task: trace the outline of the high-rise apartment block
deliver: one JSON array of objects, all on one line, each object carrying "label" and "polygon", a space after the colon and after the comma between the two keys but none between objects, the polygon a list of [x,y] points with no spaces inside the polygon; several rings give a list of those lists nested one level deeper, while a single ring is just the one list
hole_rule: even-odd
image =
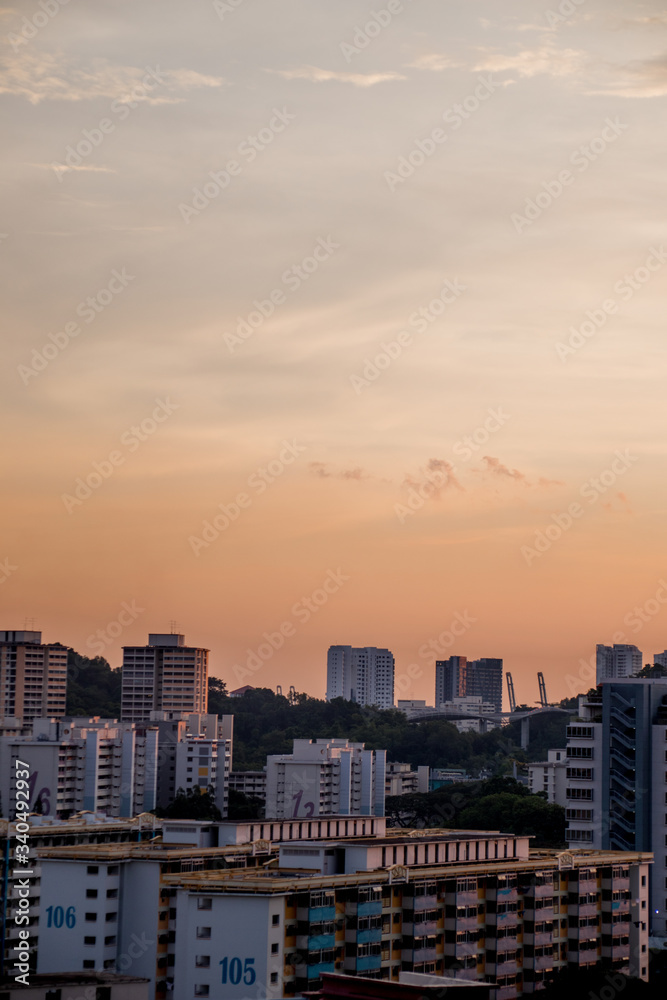
[{"label": "high-rise apartment block", "polygon": [[41,631],[6,631],[0,631],[0,718],[19,718],[24,725],[31,723],[33,719],[44,716],[59,718],[65,716],[66,708],[68,648],[59,643],[43,644]]},{"label": "high-rise apartment block", "polygon": [[373,706],[384,709],[392,708],[394,704],[394,672],[395,666],[393,654],[389,650],[372,647],[355,647],[338,645],[329,647],[327,659],[327,701],[340,697],[363,706]]},{"label": "high-rise apartment block", "polygon": [[266,816],[279,819],[286,817],[313,817],[329,815],[367,815],[384,816],[385,809],[386,750],[365,750],[364,744],[351,743],[343,739],[317,740],[295,739],[292,755],[273,755],[267,757],[266,784]]},{"label": "high-rise apartment block", "polygon": [[466,678],[467,658],[463,656],[451,656],[447,661],[436,661],[435,688],[435,707],[438,708],[442,703],[453,702],[455,698],[466,697]]},{"label": "high-rise apartment block", "polygon": [[643,654],[635,645],[625,644],[616,644],[609,646],[598,644],[596,648],[596,685],[606,680],[619,679],[632,676],[641,670],[643,665]]},{"label": "high-rise apartment block", "polygon": [[453,702],[455,698],[478,697],[484,702],[494,705],[497,712],[502,712],[503,680],[503,659],[485,658],[470,660],[463,656],[451,656],[447,661],[436,661],[435,696],[435,707],[438,708],[443,702]]},{"label": "high-rise apartment block", "polygon": [[603,682],[595,695],[580,698],[579,717],[567,727],[567,840],[571,846],[626,851],[653,851],[655,855],[650,874],[650,906],[632,917],[647,924],[653,937],[667,939],[667,679],[626,679]]},{"label": "high-rise apartment block", "polygon": [[185,637],[180,634],[149,634],[147,646],[123,647],[121,718],[130,722],[148,722],[153,711],[206,714],[208,701],[208,649],[185,646]]}]

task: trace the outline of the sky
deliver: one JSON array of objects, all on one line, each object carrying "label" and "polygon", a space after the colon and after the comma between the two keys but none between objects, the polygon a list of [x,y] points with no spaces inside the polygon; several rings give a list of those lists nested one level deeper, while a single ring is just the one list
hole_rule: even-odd
[{"label": "sky", "polygon": [[664,184],[667,18],[662,4],[583,0],[373,0],[31,1],[0,10],[3,55],[0,88],[4,128],[0,223],[5,361],[0,375],[3,453],[0,595],[3,628],[39,627],[45,638],[121,665],[123,644],[144,644],[149,632],[181,631],[189,644],[210,648],[211,671],[233,688],[245,684],[325,695],[328,645],[385,646],[396,655],[396,697],[434,700],[434,660],[452,655],[502,657],[520,703],[536,703],[541,669],[551,701],[589,689],[595,643],[635,642],[648,662],[667,646],[667,569],[660,555],[665,533],[665,378],[664,301],[667,273]]}]

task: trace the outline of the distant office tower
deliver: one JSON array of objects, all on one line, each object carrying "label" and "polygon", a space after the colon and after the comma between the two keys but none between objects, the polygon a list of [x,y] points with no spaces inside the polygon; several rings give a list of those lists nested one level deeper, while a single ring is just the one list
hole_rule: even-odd
[{"label": "distant office tower", "polygon": [[654,852],[654,862],[650,867],[650,911],[633,915],[633,919],[649,922],[649,933],[663,939],[667,937],[667,822],[667,679],[626,679],[605,681],[594,695],[579,697],[579,718],[567,727],[567,840],[571,847]]},{"label": "distant office tower", "polygon": [[353,701],[360,705],[375,706],[384,709],[392,708],[394,703],[394,656],[389,650],[370,647],[330,646],[327,658],[327,702],[337,697]]},{"label": "distant office tower", "polygon": [[296,739],[293,743],[293,753],[288,755],[272,755],[267,757],[266,790],[266,816],[270,818],[315,817],[327,815],[368,815],[383,816],[385,803],[386,750],[365,750],[363,743],[352,743],[344,739],[320,739],[316,740]]},{"label": "distant office tower", "polygon": [[450,702],[459,697],[466,697],[466,682],[467,660],[466,656],[452,656],[446,661],[436,661],[435,692],[435,706],[436,710],[443,702]]},{"label": "distant office tower", "polygon": [[662,666],[663,668],[667,668],[667,649],[663,652],[654,654],[654,666]]},{"label": "distant office tower", "polygon": [[466,671],[466,696],[481,697],[483,702],[494,704],[497,712],[502,712],[503,682],[503,660],[495,658],[482,658],[467,662]]},{"label": "distant office tower", "polygon": [[172,711],[196,714],[206,714],[208,702],[208,649],[185,646],[184,636],[180,634],[149,634],[147,646],[123,647],[121,714],[123,721],[138,722],[148,721],[152,711]]},{"label": "distant office tower", "polygon": [[596,684],[600,684],[603,680],[619,679],[631,676],[641,670],[643,665],[643,654],[636,646],[624,644],[609,646],[598,644],[596,648]]},{"label": "distant office tower", "polygon": [[61,718],[65,715],[66,707],[68,648],[58,643],[42,644],[42,633],[38,631],[0,631],[0,717],[19,717],[24,725],[39,717]]}]

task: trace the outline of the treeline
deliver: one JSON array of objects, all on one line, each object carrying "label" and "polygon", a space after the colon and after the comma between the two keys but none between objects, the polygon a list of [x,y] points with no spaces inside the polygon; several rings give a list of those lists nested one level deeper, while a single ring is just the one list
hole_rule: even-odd
[{"label": "treeline", "polygon": [[386,801],[387,824],[411,829],[437,827],[459,829],[490,829],[533,837],[531,847],[565,847],[565,809],[561,806],[547,803],[545,793],[531,794],[525,786],[510,777],[497,776],[484,781],[459,783],[444,786],[434,792],[388,797]]},{"label": "treeline", "polygon": [[461,767],[474,774],[487,769],[494,773],[512,772],[513,761],[545,760],[548,748],[565,747],[565,732],[568,716],[562,713],[539,716],[539,724],[531,725],[531,740],[527,752],[520,749],[520,722],[500,727],[485,734],[459,733],[453,723],[442,720],[411,723],[401,711],[362,707],[342,699],[327,702],[298,693],[296,705],[269,689],[258,688],[248,691],[241,697],[229,698],[222,680],[212,677],[209,689],[209,712],[234,715],[234,770],[259,770],[264,767],[267,755],[292,752],[292,740],[339,737],[365,743],[368,749],[387,749],[389,760],[409,763],[414,767],[427,764],[433,767]]},{"label": "treeline", "polygon": [[[565,747],[565,732],[568,716],[562,713],[543,714],[531,726],[528,751],[521,750],[521,723],[511,723],[484,734],[459,733],[454,724],[443,720],[410,722],[402,712],[363,707],[341,699],[328,702],[297,693],[295,705],[266,687],[254,689],[237,698],[230,698],[221,679],[209,678],[209,713],[234,714],[234,770],[262,770],[267,755],[292,752],[292,740],[339,737],[365,743],[368,749],[387,749],[389,760],[434,767],[461,767],[475,775],[484,770],[494,774],[511,772],[514,762],[545,759],[549,748]],[[70,649],[68,657],[67,715],[120,717],[121,673],[101,657],[89,658]]]}]

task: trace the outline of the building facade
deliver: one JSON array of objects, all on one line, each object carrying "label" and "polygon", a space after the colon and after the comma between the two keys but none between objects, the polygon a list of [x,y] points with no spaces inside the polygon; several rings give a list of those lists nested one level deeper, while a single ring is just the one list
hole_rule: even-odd
[{"label": "building facade", "polygon": [[368,705],[384,709],[392,708],[394,704],[394,682],[395,666],[393,654],[389,650],[371,647],[331,646],[328,651],[327,660],[327,685],[326,700],[330,701],[334,698],[339,697],[353,701],[362,706]]},{"label": "building facade", "polygon": [[123,647],[121,714],[122,721],[137,722],[148,722],[153,711],[206,714],[208,702],[208,649],[185,646],[185,636],[178,634],[149,634],[147,646]]},{"label": "building facade", "polygon": [[35,718],[44,717],[62,718],[66,710],[68,648],[59,643],[43,644],[41,631],[6,631],[0,631],[0,719],[19,718],[24,725],[29,725]]},{"label": "building facade", "polygon": [[566,749],[553,749],[547,751],[547,761],[528,763],[528,786],[531,793],[547,792],[547,802],[568,808],[569,804],[567,800],[567,771],[568,765]]},{"label": "building facade", "polygon": [[336,815],[367,815],[384,816],[385,807],[386,751],[365,750],[364,744],[357,744],[341,739],[299,740],[294,740],[292,755],[272,755],[267,758],[266,783],[266,816],[272,818]]},{"label": "building facade", "polygon": [[452,701],[457,698],[466,696],[466,676],[467,658],[463,656],[452,656],[444,661],[436,661],[435,670],[435,704],[436,710],[443,703]]},{"label": "building facade", "polygon": [[602,849],[655,851],[655,859],[651,869],[650,910],[639,917],[647,923],[654,938],[667,939],[667,679],[626,679],[603,682],[594,696],[580,698],[579,717],[567,727],[567,841],[572,846],[588,846]]},{"label": "building facade", "polygon": [[596,648],[596,684],[598,685],[606,680],[619,679],[630,677],[642,669],[643,665],[643,654],[635,645],[627,644],[616,644],[609,646],[598,644]]}]

